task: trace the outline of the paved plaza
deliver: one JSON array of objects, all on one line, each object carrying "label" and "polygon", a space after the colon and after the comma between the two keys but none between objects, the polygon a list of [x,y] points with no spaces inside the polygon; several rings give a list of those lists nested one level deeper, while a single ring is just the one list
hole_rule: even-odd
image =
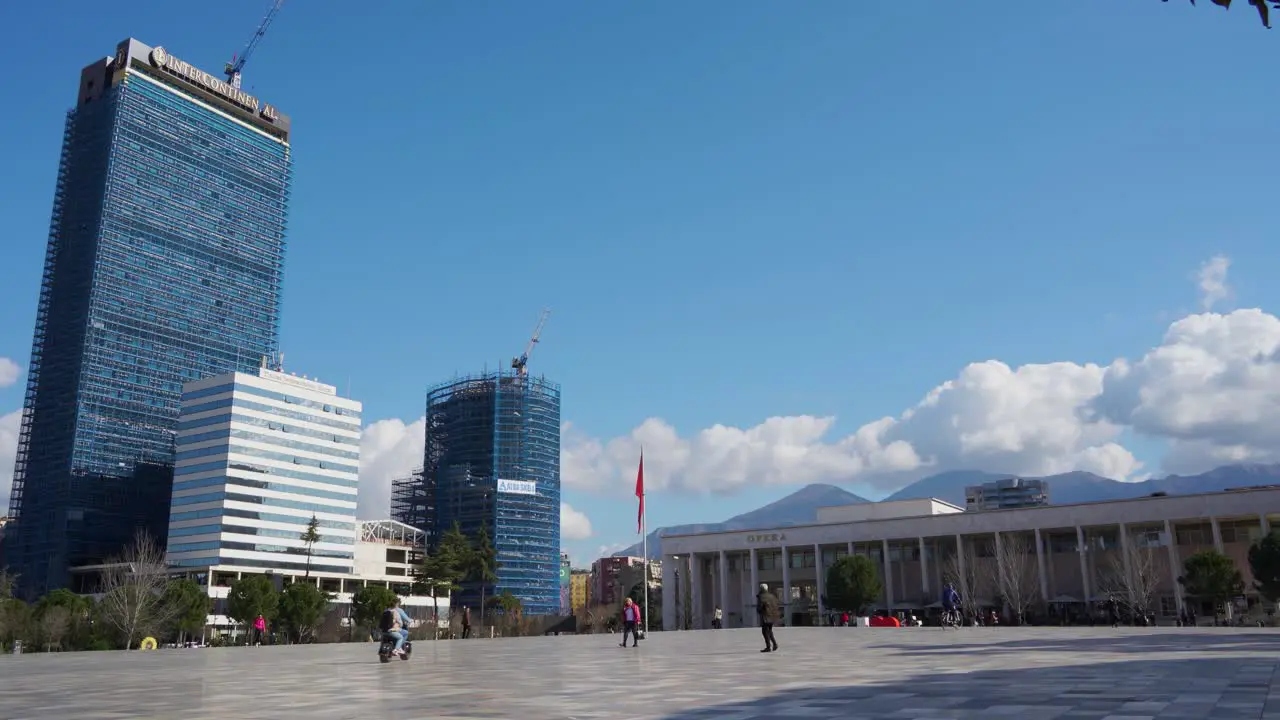
[{"label": "paved plaza", "polygon": [[870,720],[1095,718],[1101,720],[1168,718],[1280,718],[1280,689],[1276,689],[1280,632],[1256,629],[875,629],[783,629],[778,632],[782,652],[761,655],[758,633],[752,630],[656,633],[636,649],[618,647],[616,635],[416,643],[412,661],[379,665],[374,644],[171,650],[153,652],[40,654],[0,657],[0,718],[308,718],[402,718],[406,719],[507,718],[518,720],[612,718],[745,720],[759,718]]}]

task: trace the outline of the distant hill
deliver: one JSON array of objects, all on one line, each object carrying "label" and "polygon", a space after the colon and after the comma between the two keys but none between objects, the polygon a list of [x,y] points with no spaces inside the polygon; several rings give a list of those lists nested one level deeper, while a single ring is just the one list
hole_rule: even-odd
[{"label": "distant hill", "polygon": [[[1073,472],[1043,477],[1049,484],[1050,501],[1054,504],[1065,504],[1134,498],[1161,492],[1172,494],[1187,494],[1224,490],[1228,488],[1280,484],[1280,465],[1241,464],[1225,466],[1194,476],[1170,476],[1139,482],[1121,482],[1085,472]],[[964,487],[971,485],[1012,476],[978,471],[955,471],[928,477],[907,486],[886,498],[888,501],[932,497],[964,506]]]},{"label": "distant hill", "polygon": [[[737,530],[759,529],[804,524],[816,521],[818,508],[837,505],[845,505],[870,502],[864,498],[834,485],[824,484],[811,484],[776,501],[760,508],[738,515],[719,523],[680,525],[661,528],[649,534],[648,550],[651,559],[661,558],[661,540],[662,536]],[[614,554],[616,556],[642,556],[644,543],[638,543]]]},{"label": "distant hill", "polygon": [[[1123,482],[1080,471],[1048,476],[1050,500],[1054,505],[1135,498],[1162,491],[1171,495],[1219,491],[1231,488],[1280,484],[1280,464],[1238,464],[1220,467],[1202,474],[1187,476],[1174,475],[1140,482]],[[661,557],[661,538],[665,536],[710,532],[784,527],[814,522],[820,507],[870,502],[851,492],[830,484],[812,484],[758,509],[747,512],[719,523],[692,524],[661,528],[649,534],[649,554],[652,559]],[[921,479],[888,496],[885,501],[933,497],[964,507],[964,487],[1012,476],[975,470],[962,470],[942,473]],[[642,544],[638,543],[615,554],[637,556],[642,553]]]}]

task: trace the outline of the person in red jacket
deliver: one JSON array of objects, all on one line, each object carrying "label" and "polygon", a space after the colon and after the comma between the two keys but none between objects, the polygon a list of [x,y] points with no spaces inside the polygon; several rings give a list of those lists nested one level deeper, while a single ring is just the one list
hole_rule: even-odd
[{"label": "person in red jacket", "polygon": [[623,631],[623,638],[620,646],[626,647],[628,634],[632,637],[632,647],[636,647],[638,643],[638,635],[637,628],[640,621],[640,608],[628,597],[625,601],[622,609]]}]

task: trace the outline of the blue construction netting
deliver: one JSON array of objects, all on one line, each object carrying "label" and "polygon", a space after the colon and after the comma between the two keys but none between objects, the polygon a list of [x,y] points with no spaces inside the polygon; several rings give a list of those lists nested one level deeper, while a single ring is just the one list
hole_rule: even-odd
[{"label": "blue construction netting", "polygon": [[[442,533],[457,523],[471,540],[485,527],[492,538],[499,564],[497,582],[482,589],[486,598],[508,592],[521,600],[525,614],[556,614],[560,612],[560,386],[541,378],[500,371],[456,379],[430,389],[427,400],[424,466],[421,473],[397,482],[393,496],[393,518],[427,531],[429,546],[434,549]],[[482,587],[469,581],[454,602],[474,607],[480,603]]]}]

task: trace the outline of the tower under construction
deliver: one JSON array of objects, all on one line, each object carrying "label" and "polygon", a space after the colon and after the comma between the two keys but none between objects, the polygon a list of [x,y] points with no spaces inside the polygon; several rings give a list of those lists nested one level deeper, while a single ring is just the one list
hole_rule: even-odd
[{"label": "tower under construction", "polygon": [[[560,386],[541,377],[532,377],[521,367],[459,378],[428,390],[423,470],[394,483],[393,518],[426,531],[433,549],[443,533],[457,523],[469,538],[474,538],[483,526],[489,531],[498,557],[497,582],[483,590],[486,598],[508,592],[520,599],[525,614],[555,614],[560,612]],[[476,583],[464,583],[457,602],[474,607],[481,601],[481,586]]]}]

